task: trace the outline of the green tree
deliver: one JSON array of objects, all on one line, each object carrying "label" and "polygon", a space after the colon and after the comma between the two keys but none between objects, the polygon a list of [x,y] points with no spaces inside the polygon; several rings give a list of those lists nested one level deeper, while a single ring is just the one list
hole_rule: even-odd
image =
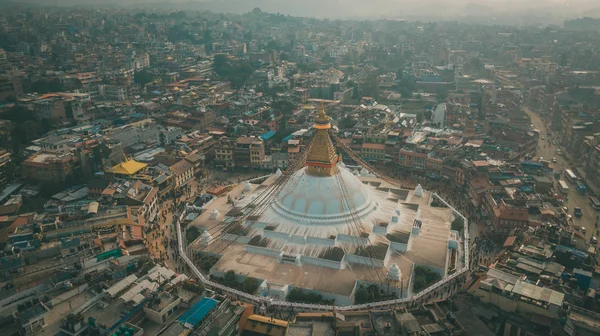
[{"label": "green tree", "polygon": [[45,78],[36,81],[32,83],[30,88],[32,92],[36,92],[39,94],[44,94],[52,92],[61,92],[65,90],[63,86],[58,78],[53,78],[49,79]]},{"label": "green tree", "polygon": [[424,115],[425,120],[426,120],[430,121],[432,117],[433,114],[431,110],[425,110]]},{"label": "green tree", "polygon": [[437,281],[442,280],[440,274],[426,267],[421,266],[417,266],[414,271],[414,275],[413,288],[414,292],[419,292],[424,289],[430,286]]},{"label": "green tree", "polygon": [[274,101],[271,105],[271,109],[272,108],[276,110],[285,115],[291,115],[294,110],[297,106],[295,104],[287,100],[276,100],[278,101]]},{"label": "green tree", "polygon": [[250,78],[254,72],[254,68],[245,60],[229,60],[226,55],[218,54],[213,59],[213,67],[216,74],[225,80],[229,81],[233,87],[238,88],[244,85],[246,81]]},{"label": "green tree", "polygon": [[48,119],[38,120],[33,112],[22,106],[16,105],[0,115],[0,119],[12,121],[11,138],[11,143],[6,145],[11,147],[17,157],[24,146],[25,148],[29,143],[31,141],[39,138],[54,128],[54,126]]},{"label": "green tree", "polygon": [[153,81],[153,75],[148,72],[144,70],[139,71],[135,72],[134,77],[134,82],[139,85],[144,86],[149,83]]},{"label": "green tree", "polygon": [[247,277],[244,281],[242,285],[243,285],[243,291],[250,294],[254,294],[258,290],[259,284],[257,280],[253,278]]},{"label": "green tree", "polygon": [[239,284],[238,284],[236,275],[235,271],[231,270],[230,270],[226,272],[223,279],[223,284],[229,287],[236,288],[237,288]]},{"label": "green tree", "polygon": [[351,117],[347,115],[346,115],[340,120],[338,125],[340,129],[348,129],[352,128],[356,125],[356,121]]},{"label": "green tree", "polygon": [[363,97],[364,96],[369,96],[375,98],[373,99],[378,99],[380,94],[380,89],[379,85],[378,76],[375,72],[370,72],[364,79],[361,84],[361,89]]},{"label": "green tree", "polygon": [[369,292],[365,286],[364,285],[360,285],[355,294],[355,304],[361,304],[369,302]]},{"label": "green tree", "polygon": [[418,123],[422,123],[424,119],[424,113],[422,112],[418,112],[416,115],[417,124]]},{"label": "green tree", "polygon": [[464,228],[464,221],[462,217],[457,217],[452,221],[451,225],[451,229],[456,231],[461,232]]},{"label": "green tree", "polygon": [[193,226],[190,226],[186,231],[186,237],[188,244],[191,243],[200,236],[201,233],[200,232],[197,227]]}]

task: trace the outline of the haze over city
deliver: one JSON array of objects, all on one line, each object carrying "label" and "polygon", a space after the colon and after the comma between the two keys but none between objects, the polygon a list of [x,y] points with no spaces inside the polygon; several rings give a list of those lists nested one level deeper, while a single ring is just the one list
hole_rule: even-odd
[{"label": "haze over city", "polygon": [[207,10],[228,13],[244,13],[258,7],[267,12],[298,16],[325,18],[377,19],[379,18],[421,20],[457,20],[481,23],[498,24],[556,24],[563,20],[585,16],[592,17],[600,17],[600,3],[593,0],[535,0],[531,1],[511,0],[424,0],[420,1],[404,0],[375,0],[371,1],[355,0],[198,0],[169,0],[165,1],[147,0],[125,0],[121,1],[107,0],[21,0],[20,3],[34,3],[46,5],[85,5],[99,7],[113,6],[128,7],[153,7],[157,8]]}]

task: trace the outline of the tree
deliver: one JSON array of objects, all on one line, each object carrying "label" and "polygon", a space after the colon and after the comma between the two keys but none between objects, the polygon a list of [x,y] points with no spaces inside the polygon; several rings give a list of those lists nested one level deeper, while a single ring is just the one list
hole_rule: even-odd
[{"label": "tree", "polygon": [[424,118],[424,113],[422,112],[418,112],[416,115],[416,119],[419,124],[423,122]]},{"label": "tree", "polygon": [[352,128],[356,125],[356,121],[351,117],[347,115],[346,115],[339,121],[338,125],[340,129],[348,129]]},{"label": "tree", "polygon": [[135,72],[134,77],[134,82],[139,85],[144,86],[149,83],[153,81],[153,75],[148,72],[144,70],[139,71]]},{"label": "tree", "polygon": [[32,111],[22,106],[17,105],[2,113],[0,119],[12,121],[11,138],[11,143],[8,144],[13,150],[17,157],[22,148],[27,146],[29,142],[42,136],[54,128],[54,126],[48,119],[38,120]]},{"label": "tree", "polygon": [[46,79],[41,79],[36,81],[32,83],[31,88],[31,92],[36,92],[40,94],[44,94],[52,92],[60,92],[64,91],[64,87],[58,78],[54,78],[50,79],[44,78]]},{"label": "tree", "polygon": [[355,304],[361,304],[369,302],[369,292],[365,286],[364,285],[360,285],[355,294]]},{"label": "tree", "polygon": [[238,284],[236,275],[235,271],[231,270],[230,270],[226,272],[223,279],[223,284],[229,287],[236,288],[237,288],[239,284]]},{"label": "tree", "polygon": [[426,120],[430,121],[432,117],[433,114],[431,110],[425,110],[424,115],[425,120]]},{"label": "tree", "polygon": [[271,105],[272,108],[278,111],[284,115],[291,115],[296,106],[295,104],[287,100],[276,100],[278,101],[274,101]]},{"label": "tree", "polygon": [[227,61],[227,56],[224,54],[218,54],[214,56],[213,61],[213,66],[216,73],[218,74],[224,70],[227,65],[228,59]]},{"label": "tree", "polygon": [[254,73],[254,69],[247,61],[243,60],[229,60],[226,55],[220,54],[214,56],[213,63],[213,67],[217,75],[230,82],[231,82],[232,86],[236,88],[243,86],[250,76]]},{"label": "tree", "polygon": [[268,50],[278,50],[280,49],[279,45],[276,40],[272,40],[267,43],[266,48]]},{"label": "tree", "polygon": [[442,280],[440,274],[426,267],[421,266],[417,266],[414,271],[414,275],[413,288],[414,292],[418,292],[430,286],[437,281]]},{"label": "tree", "polygon": [[200,232],[197,227],[193,226],[190,226],[186,231],[186,237],[188,244],[192,242],[200,236]]},{"label": "tree", "polygon": [[451,229],[456,231],[461,232],[464,228],[464,221],[461,217],[457,217],[452,221],[451,225]]},{"label": "tree", "polygon": [[378,75],[374,72],[370,72],[361,83],[361,87],[362,95],[365,96],[374,97],[372,98],[377,99],[379,98],[380,90],[379,86]]},{"label": "tree", "polygon": [[243,291],[250,294],[254,294],[258,290],[259,284],[257,280],[253,278],[247,277],[244,281],[242,285],[243,285]]}]

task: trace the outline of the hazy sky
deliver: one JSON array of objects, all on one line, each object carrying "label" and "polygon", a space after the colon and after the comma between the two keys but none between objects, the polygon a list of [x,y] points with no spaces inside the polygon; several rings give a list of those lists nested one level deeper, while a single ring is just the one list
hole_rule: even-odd
[{"label": "hazy sky", "polygon": [[508,16],[539,17],[546,17],[556,19],[564,19],[585,16],[600,17],[600,0],[13,0],[17,2],[32,2],[63,5],[76,4],[84,4],[95,5],[113,3],[120,5],[148,5],[181,9],[205,9],[220,12],[228,12],[241,13],[249,11],[255,7],[260,7],[263,11],[302,16],[338,18],[349,17],[377,18],[381,17],[392,18],[445,18],[449,19],[465,17],[495,18],[502,19]]}]

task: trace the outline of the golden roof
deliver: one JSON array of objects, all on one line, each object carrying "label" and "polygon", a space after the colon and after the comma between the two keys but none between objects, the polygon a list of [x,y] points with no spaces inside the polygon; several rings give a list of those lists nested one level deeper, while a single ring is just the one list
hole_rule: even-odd
[{"label": "golden roof", "polygon": [[242,332],[242,335],[250,334],[255,335],[261,335],[282,336],[287,335],[288,328],[289,324],[287,321],[280,320],[259,315],[250,315],[246,323]]},{"label": "golden roof", "polygon": [[327,129],[331,128],[330,121],[330,117],[326,115],[325,109],[323,105],[321,105],[321,108],[316,118],[315,119],[315,123],[314,127],[317,129]]},{"label": "golden roof", "polygon": [[318,130],[315,135],[312,147],[308,155],[307,160],[309,162],[329,163],[333,163],[336,159],[337,155],[336,154],[335,148],[327,131],[322,130]]},{"label": "golden roof", "polygon": [[147,167],[147,164],[139,162],[136,161],[132,159],[129,159],[116,165],[111,168],[110,171],[111,172],[115,174],[126,175],[132,175],[141,170]]},{"label": "golden roof", "polygon": [[315,125],[316,131],[310,151],[308,154],[307,160],[308,172],[312,175],[322,175],[329,176],[333,175],[333,168],[337,162],[338,157],[334,146],[329,135],[328,130],[330,127],[330,118],[326,114],[323,106],[315,120]]}]

